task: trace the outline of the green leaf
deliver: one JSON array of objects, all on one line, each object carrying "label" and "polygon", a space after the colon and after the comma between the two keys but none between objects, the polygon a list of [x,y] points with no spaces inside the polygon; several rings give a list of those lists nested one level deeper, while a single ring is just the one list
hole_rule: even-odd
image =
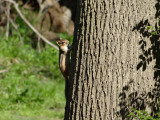
[{"label": "green leaf", "polygon": [[152,28],[152,26],[147,26],[147,30],[148,29]]}]

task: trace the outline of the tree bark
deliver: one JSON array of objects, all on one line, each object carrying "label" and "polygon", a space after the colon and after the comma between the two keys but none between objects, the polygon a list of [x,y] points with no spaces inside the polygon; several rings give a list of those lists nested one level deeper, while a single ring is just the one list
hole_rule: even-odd
[{"label": "tree bark", "polygon": [[[65,120],[117,120],[126,119],[126,115],[128,115],[132,108],[143,110],[146,110],[152,114],[158,111],[159,85],[159,77],[155,77],[155,71],[153,68],[157,63],[157,57],[154,57],[153,52],[149,48],[153,49],[154,45],[150,38],[149,34],[146,30],[145,27],[149,25],[154,25],[156,11],[155,4],[157,4],[157,0],[77,0],[77,9],[74,39],[70,73],[70,90],[67,91],[70,93],[70,99],[67,101],[65,111]],[[149,50],[151,52],[144,53]]]}]

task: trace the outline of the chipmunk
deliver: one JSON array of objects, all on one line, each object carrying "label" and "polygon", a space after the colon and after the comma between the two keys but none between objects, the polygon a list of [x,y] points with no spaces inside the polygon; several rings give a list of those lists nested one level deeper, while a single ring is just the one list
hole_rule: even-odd
[{"label": "chipmunk", "polygon": [[64,39],[60,39],[62,40],[57,41],[57,43],[59,47],[59,66],[62,73],[65,78],[65,95],[67,100],[68,96],[68,92],[67,92],[69,88],[69,80],[68,82],[69,78],[68,80],[69,74],[70,59],[70,52],[72,48],[73,47],[69,47],[69,41]]}]

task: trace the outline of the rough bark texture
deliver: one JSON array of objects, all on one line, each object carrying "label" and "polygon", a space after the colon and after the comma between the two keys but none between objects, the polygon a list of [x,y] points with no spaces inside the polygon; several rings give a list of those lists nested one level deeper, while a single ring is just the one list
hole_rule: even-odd
[{"label": "rough bark texture", "polygon": [[[159,43],[156,50],[154,48],[156,43],[153,43],[147,31],[145,31],[145,27],[150,24],[154,25],[156,10],[155,5],[158,4],[156,0],[77,0],[77,11],[75,32],[72,55],[72,63],[70,75],[70,99],[66,102],[65,120],[117,120],[126,119],[126,115],[130,112],[131,108],[146,110],[152,113],[157,112],[158,108],[159,86],[159,73],[152,68],[158,64],[157,59],[154,54],[153,50],[157,51],[159,50]],[[155,75],[156,71],[158,75]]]}]

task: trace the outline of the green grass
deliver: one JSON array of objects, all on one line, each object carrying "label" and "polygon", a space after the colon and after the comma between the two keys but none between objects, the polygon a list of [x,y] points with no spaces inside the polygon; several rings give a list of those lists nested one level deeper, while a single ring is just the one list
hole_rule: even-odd
[{"label": "green grass", "polygon": [[39,53],[39,52],[31,47],[31,43],[29,42],[29,38],[27,35],[21,36],[23,37],[24,45],[22,45],[19,38],[15,31],[14,35],[10,36],[7,41],[1,34],[0,45],[0,70],[7,70],[9,71],[0,74],[0,120],[44,120],[63,119],[64,115],[65,100],[64,93],[64,79],[62,76],[58,66],[58,51],[53,48],[48,46]]},{"label": "green grass", "polygon": [[[59,58],[59,51],[47,45],[43,48],[42,48],[40,54],[37,49],[33,48],[33,41],[31,37],[34,33],[30,29],[19,16],[17,16],[15,22],[18,26],[18,30],[15,30],[10,23],[10,34],[8,39],[6,39],[5,34],[5,29],[0,31],[0,120],[62,120],[64,117],[65,100],[64,89],[65,85],[65,81],[59,69],[59,64],[58,66]],[[23,10],[23,13],[28,20],[34,25],[37,24],[37,13],[31,12],[33,11]],[[69,36],[67,33],[58,34],[60,37],[72,41],[74,36]],[[2,70],[8,70],[5,72],[1,73]],[[20,34],[22,39],[21,40],[19,34]]]},{"label": "green grass", "polygon": [[[137,109],[132,108],[132,112],[130,112],[127,116],[127,118],[139,120],[160,120],[160,112],[157,113],[152,116],[147,112],[145,111],[139,110],[135,110]],[[153,116],[154,116],[154,117],[153,118]],[[154,118],[155,117],[157,118]]]}]

